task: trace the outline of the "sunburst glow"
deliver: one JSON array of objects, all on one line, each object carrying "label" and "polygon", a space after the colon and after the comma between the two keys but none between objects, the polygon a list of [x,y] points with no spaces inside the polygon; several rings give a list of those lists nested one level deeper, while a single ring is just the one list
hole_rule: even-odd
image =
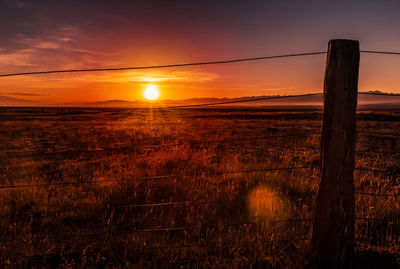
[{"label": "sunburst glow", "polygon": [[154,85],[149,85],[144,89],[143,94],[144,98],[148,100],[155,100],[159,98],[160,96],[160,92],[158,86]]}]

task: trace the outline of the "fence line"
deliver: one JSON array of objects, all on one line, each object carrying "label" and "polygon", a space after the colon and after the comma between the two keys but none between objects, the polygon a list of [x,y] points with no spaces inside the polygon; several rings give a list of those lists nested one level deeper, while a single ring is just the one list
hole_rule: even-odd
[{"label": "fence line", "polygon": [[298,169],[316,168],[315,164],[310,166],[286,167],[269,168],[255,169],[244,170],[230,171],[223,171],[204,173],[195,174],[173,175],[161,175],[130,179],[125,179],[103,180],[82,181],[74,182],[58,182],[44,183],[34,184],[14,185],[10,185],[0,186],[0,189],[4,190],[5,189],[15,189],[22,188],[41,187],[53,186],[70,185],[76,185],[87,184],[100,183],[123,182],[133,182],[147,180],[156,180],[167,179],[175,177],[193,177],[214,175],[218,175],[240,173],[266,172],[271,171],[288,171]]},{"label": "fence line", "polygon": [[[176,202],[154,203],[143,204],[131,203],[127,203],[122,205],[112,206],[111,205],[104,207],[97,208],[97,210],[117,209],[138,208],[148,208],[161,207],[184,206],[196,206],[225,204],[231,202],[242,201],[246,201],[246,198],[239,199],[227,199],[219,201],[190,201]],[[20,214],[8,214],[0,215],[0,218],[15,217],[41,216],[52,216],[57,215],[63,213],[73,213],[82,211],[76,208],[70,208],[70,209],[50,211],[45,211],[34,213],[33,212]],[[88,210],[85,207],[84,210]]]},{"label": "fence line", "polygon": [[[223,229],[227,227],[237,226],[254,225],[259,225],[265,223],[272,224],[289,223],[311,221],[311,218],[302,218],[298,219],[285,219],[269,220],[265,220],[261,222],[256,223],[247,221],[248,222],[226,223],[220,223],[212,225],[189,226],[175,227],[161,227],[145,229],[136,229],[132,228],[127,230],[121,230],[119,225],[109,226],[109,228],[119,229],[116,231],[107,231],[92,233],[80,234],[68,235],[64,235],[38,236],[29,238],[30,240],[39,239],[51,239],[49,238],[58,239],[74,239],[84,237],[91,237],[99,235],[118,234],[142,233],[161,232],[179,231],[196,230],[213,229],[217,228],[219,229]],[[13,238],[9,239],[0,240],[1,243],[9,242],[22,241],[26,238]]]},{"label": "fence line", "polygon": [[[242,147],[243,150],[248,151],[255,152],[276,153],[280,150],[286,149],[296,150],[298,151],[292,151],[294,154],[294,152],[299,153],[301,149],[302,150],[307,150],[314,151],[318,149],[317,147],[313,146],[305,147],[307,146],[293,146],[289,147],[269,148],[260,148],[246,147]],[[9,169],[27,167],[38,166],[52,164],[58,164],[62,162],[61,160],[54,160],[48,161],[44,161],[41,163],[34,163],[22,165],[0,165],[0,169]],[[86,157],[81,157],[77,160],[82,161],[84,161],[84,164],[98,164],[108,159],[104,158],[93,160],[88,160],[90,158]],[[41,156],[46,155],[60,155],[57,153],[51,153],[47,154],[41,154]],[[93,151],[88,151],[85,153],[89,153]],[[110,151],[115,150],[110,148]],[[318,152],[314,152],[315,155]],[[108,151],[109,149],[108,149],[104,151]],[[20,157],[21,155],[17,156]],[[72,159],[75,160],[77,159]]]},{"label": "fence line", "polygon": [[279,96],[269,96],[261,97],[246,99],[227,101],[223,102],[207,103],[200,104],[184,105],[175,106],[161,107],[156,108],[158,109],[169,109],[184,108],[197,107],[206,106],[221,105],[239,103],[249,102],[265,100],[282,99],[286,98],[305,97],[312,96],[321,95],[321,93],[308,93],[306,94],[293,95]]},{"label": "fence line", "polygon": [[[16,185],[0,186],[0,189],[11,189],[52,186],[65,185],[73,185],[114,182],[126,182],[148,180],[169,179],[175,177],[191,177],[240,173],[266,172],[269,171],[287,171],[297,169],[315,168],[317,166],[301,166],[299,167],[291,167],[269,168],[232,171],[226,171],[181,175],[162,175],[131,179],[98,180],[74,182],[62,182]],[[292,54],[252,58],[228,60],[222,61],[190,63],[167,65],[114,68],[82,69],[30,72],[6,74],[0,74],[0,77],[6,77],[28,75],[81,72],[114,71],[146,69],[166,68],[218,64],[222,64],[269,59],[310,55],[323,54],[327,52],[310,52],[312,53]],[[176,227],[163,227],[140,229],[134,229],[123,231],[104,232],[84,234],[39,236],[28,238],[31,240],[37,240],[53,238],[75,239],[79,237],[88,237],[119,234],[165,232],[217,228],[220,230],[226,227],[246,225],[258,225],[250,222],[245,223],[241,223],[228,223],[224,224]],[[308,94],[284,96],[277,96],[261,97],[249,99],[235,100],[223,102],[201,104],[161,107],[158,109],[167,109],[197,107],[238,103],[266,100],[288,98],[312,96],[320,95],[320,93]],[[179,206],[187,206],[225,203],[230,200],[216,202],[206,201],[194,201],[145,204],[137,204],[123,205],[112,207],[110,206],[99,209],[113,209],[135,207],[156,207]],[[2,215],[1,217],[32,216],[48,214],[58,214],[64,212],[80,212],[76,210],[68,210],[64,211],[52,211],[44,213],[14,214]],[[400,194],[379,193],[365,192],[355,192],[356,195],[364,195],[384,197],[400,197]],[[282,220],[268,221],[268,223],[286,223],[310,221],[312,219],[290,219],[288,220]],[[186,144],[170,144],[168,145],[158,145],[142,146],[139,148],[155,148],[181,146]],[[400,55],[400,53],[396,52],[374,51],[362,50],[359,52],[366,53]],[[391,170],[385,170],[357,167],[355,170],[387,173]],[[396,134],[392,134],[361,131],[360,134],[381,135],[394,136],[399,137],[400,135]],[[227,142],[227,140],[211,141],[190,143],[188,144],[202,144]],[[168,248],[193,247],[193,245],[178,245],[176,246],[164,246]],[[267,137],[248,138],[237,140],[238,141],[264,139]],[[15,238],[1,242],[22,241],[26,238]],[[358,94],[381,95],[388,95],[377,93],[360,93]],[[104,227],[107,228],[118,229],[118,225]],[[296,136],[298,135],[284,135],[278,137]],[[393,96],[400,96],[400,94],[390,94]],[[151,246],[151,249],[159,248]],[[355,218],[365,220],[366,218]],[[36,256],[43,257],[42,255],[34,255]],[[104,151],[108,149],[103,149],[99,151]],[[249,242],[249,244],[254,244],[254,242]],[[163,245],[158,247],[164,248]]]},{"label": "fence line", "polygon": [[357,192],[354,194],[363,195],[375,196],[386,197],[400,197],[400,194],[395,194],[379,193],[363,192]]},{"label": "fence line", "polygon": [[388,173],[388,174],[396,172],[399,168],[385,169],[379,169],[364,167],[356,167],[355,170],[371,172],[384,173]]},{"label": "fence line", "polygon": [[[276,135],[261,136],[242,138],[234,138],[217,140],[199,141],[188,141],[184,143],[169,144],[151,145],[126,146],[120,147],[106,148],[91,150],[79,151],[84,153],[99,152],[107,151],[132,150],[136,149],[159,148],[171,147],[186,146],[197,145],[208,144],[214,144],[229,142],[252,141],[267,139],[281,138],[286,137],[294,137],[312,135],[320,135],[320,132],[310,132],[308,133],[303,133]],[[71,150],[66,151],[61,151],[53,153],[44,153],[45,155],[49,154],[53,155],[54,154],[65,154],[71,152]],[[26,153],[35,153],[36,151],[23,152]],[[150,138],[151,140],[155,138]]]},{"label": "fence line", "polygon": [[395,52],[383,51],[367,50],[360,50],[360,53],[378,54],[396,55],[400,55],[400,52]]},{"label": "fence line", "polygon": [[400,137],[400,134],[390,133],[373,132],[366,131],[357,131],[357,133],[364,134],[372,135],[381,136],[389,136]]},{"label": "fence line", "polygon": [[80,69],[58,70],[43,71],[31,72],[27,72],[4,74],[0,74],[0,77],[22,76],[25,75],[36,75],[45,74],[64,73],[87,72],[113,71],[139,70],[152,69],[170,68],[177,67],[196,66],[207,65],[226,64],[242,62],[264,60],[282,58],[292,57],[307,56],[323,54],[326,54],[326,51],[321,52],[309,52],[303,53],[289,54],[270,56],[255,57],[249,58],[244,58],[227,60],[200,62],[173,64],[164,65],[144,66],[125,67],[107,68]]},{"label": "fence line", "polygon": [[[176,206],[193,206],[216,205],[226,205],[227,203],[240,201],[243,202],[249,200],[245,197],[238,199],[227,199],[215,201],[193,201],[154,203],[141,204],[133,203],[128,203],[121,205],[112,206],[112,205],[96,208],[96,210],[111,210],[120,209],[143,208],[171,207]],[[14,214],[10,213],[8,214],[0,215],[0,218],[31,217],[41,216],[42,217],[55,216],[62,213],[75,213],[80,212],[87,211],[87,208],[69,208],[69,209],[50,211],[33,212],[25,213],[18,213]],[[355,192],[355,195],[364,195],[384,197],[400,197],[400,194],[375,193],[367,192]],[[314,195],[317,193],[313,193]]]},{"label": "fence line", "polygon": [[[326,54],[326,51],[319,51],[317,52],[311,52],[279,55],[245,58],[226,60],[199,62],[184,63],[174,64],[161,65],[145,66],[121,67],[111,68],[103,68],[81,69],[57,70],[42,71],[24,72],[16,73],[0,74],[0,77],[10,77],[14,76],[35,75],[47,74],[64,73],[89,72],[119,71],[136,70],[154,69],[169,68],[177,67],[198,66],[205,65],[228,64],[233,63],[253,61],[273,59],[282,58],[317,55]],[[371,50],[360,50],[361,53],[379,54],[400,55],[400,52],[377,51]]]},{"label": "fence line", "polygon": [[[318,168],[318,165],[309,165],[305,166],[279,167],[274,168],[270,168],[250,169],[246,170],[226,171],[220,171],[204,173],[192,174],[185,174],[181,175],[177,174],[175,175],[158,175],[138,178],[128,179],[122,179],[100,180],[85,181],[71,182],[57,182],[43,183],[33,184],[11,185],[6,185],[0,186],[0,190],[13,189],[26,188],[41,187],[56,186],[75,185],[88,184],[101,183],[124,182],[134,182],[148,180],[158,180],[175,178],[186,177],[194,177],[214,175],[219,175],[241,173],[267,172],[272,171],[288,171],[292,170],[314,168]],[[383,172],[388,172],[388,170],[382,170],[372,169],[360,167],[355,167],[356,170],[366,171]]]},{"label": "fence line", "polygon": [[[221,105],[238,103],[249,102],[266,100],[281,99],[288,98],[303,97],[316,96],[321,95],[322,98],[322,93],[308,93],[306,94],[293,95],[279,96],[268,96],[253,98],[237,100],[227,101],[223,102],[207,103],[202,104],[184,105],[173,106],[161,107],[157,107],[157,109],[170,109],[181,108],[200,107],[204,106]],[[394,96],[400,96],[400,94],[391,94],[367,92],[361,92],[357,94],[366,95],[375,95]]]},{"label": "fence line", "polygon": [[398,97],[400,96],[400,94],[389,93],[377,92],[359,92],[358,95],[372,95],[385,96],[389,96],[387,97],[391,96]]},{"label": "fence line", "polygon": [[[118,231],[106,231],[91,233],[86,233],[70,235],[52,235],[48,236],[42,235],[29,238],[29,240],[54,239],[73,239],[85,237],[93,237],[107,235],[116,235],[136,233],[143,233],[164,232],[183,231],[194,230],[217,229],[221,230],[227,227],[238,226],[255,225],[270,224],[277,225],[283,223],[289,223],[308,222],[313,220],[313,218],[299,218],[297,219],[284,219],[268,220],[264,220],[260,222],[242,222],[220,223],[212,225],[189,226],[173,227],[161,227],[142,229],[136,229],[133,227],[124,227],[123,226],[124,230],[120,230],[121,226],[119,225],[108,226],[108,228],[118,229]],[[0,240],[1,243],[23,241],[27,238],[12,238],[10,239],[6,239]],[[380,220],[380,218],[374,218],[356,217],[357,220]]]}]

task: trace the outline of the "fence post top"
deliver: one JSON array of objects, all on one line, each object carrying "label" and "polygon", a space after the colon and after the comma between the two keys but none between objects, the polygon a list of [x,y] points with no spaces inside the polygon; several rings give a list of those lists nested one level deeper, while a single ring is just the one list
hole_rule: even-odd
[{"label": "fence post top", "polygon": [[346,39],[331,39],[329,42],[329,44],[335,45],[350,44],[359,44],[359,41],[358,40]]}]

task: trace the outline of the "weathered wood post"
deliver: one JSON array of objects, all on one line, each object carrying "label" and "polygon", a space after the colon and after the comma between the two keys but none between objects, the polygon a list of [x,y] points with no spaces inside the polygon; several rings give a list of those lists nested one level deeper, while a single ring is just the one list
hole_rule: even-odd
[{"label": "weathered wood post", "polygon": [[354,229],[355,207],[353,176],[355,161],[356,117],[359,64],[360,51],[358,41],[350,40],[331,40],[329,43],[324,83],[324,103],[323,124],[321,142],[321,179],[316,200],[312,233],[311,248],[314,260],[318,265],[324,268],[347,268],[352,267],[352,260],[354,249]]}]

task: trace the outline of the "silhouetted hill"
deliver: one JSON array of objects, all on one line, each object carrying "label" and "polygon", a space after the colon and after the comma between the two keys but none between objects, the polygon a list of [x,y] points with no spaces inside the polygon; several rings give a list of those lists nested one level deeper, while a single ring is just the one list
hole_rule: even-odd
[{"label": "silhouetted hill", "polygon": [[37,102],[23,99],[10,97],[8,96],[0,96],[0,106],[40,106],[41,104]]},{"label": "silhouetted hill", "polygon": [[[18,98],[16,98],[5,96],[0,96],[0,106],[50,106],[73,107],[120,107],[124,108],[133,107],[165,107],[172,106],[193,105],[213,103],[230,102],[248,100],[266,97],[274,97],[275,96],[250,96],[236,98],[193,98],[181,100],[170,100],[154,101],[150,102],[142,101],[110,100],[92,102],[70,103],[45,104]],[[317,95],[303,96],[264,100],[226,104],[228,106],[323,106],[323,97],[322,93]],[[379,91],[370,91],[368,92],[360,92],[358,99],[358,104],[362,106],[400,106],[400,94],[386,93]],[[283,97],[285,96],[274,95],[277,97]]]},{"label": "silhouetted hill", "polygon": [[[137,101],[111,100],[100,102],[96,102],[81,104],[79,105],[102,107],[148,107],[150,103],[155,107],[190,105],[227,102],[256,99],[256,98],[269,97],[273,96],[245,96],[247,97],[235,98],[193,98],[181,100],[167,100],[152,102]],[[318,95],[304,96],[285,98],[273,99],[238,103],[226,104],[230,106],[323,106],[323,94]],[[358,105],[400,105],[400,95],[378,91],[372,91],[368,92],[360,92],[358,99]],[[369,93],[367,94],[362,94],[360,93]]]}]

